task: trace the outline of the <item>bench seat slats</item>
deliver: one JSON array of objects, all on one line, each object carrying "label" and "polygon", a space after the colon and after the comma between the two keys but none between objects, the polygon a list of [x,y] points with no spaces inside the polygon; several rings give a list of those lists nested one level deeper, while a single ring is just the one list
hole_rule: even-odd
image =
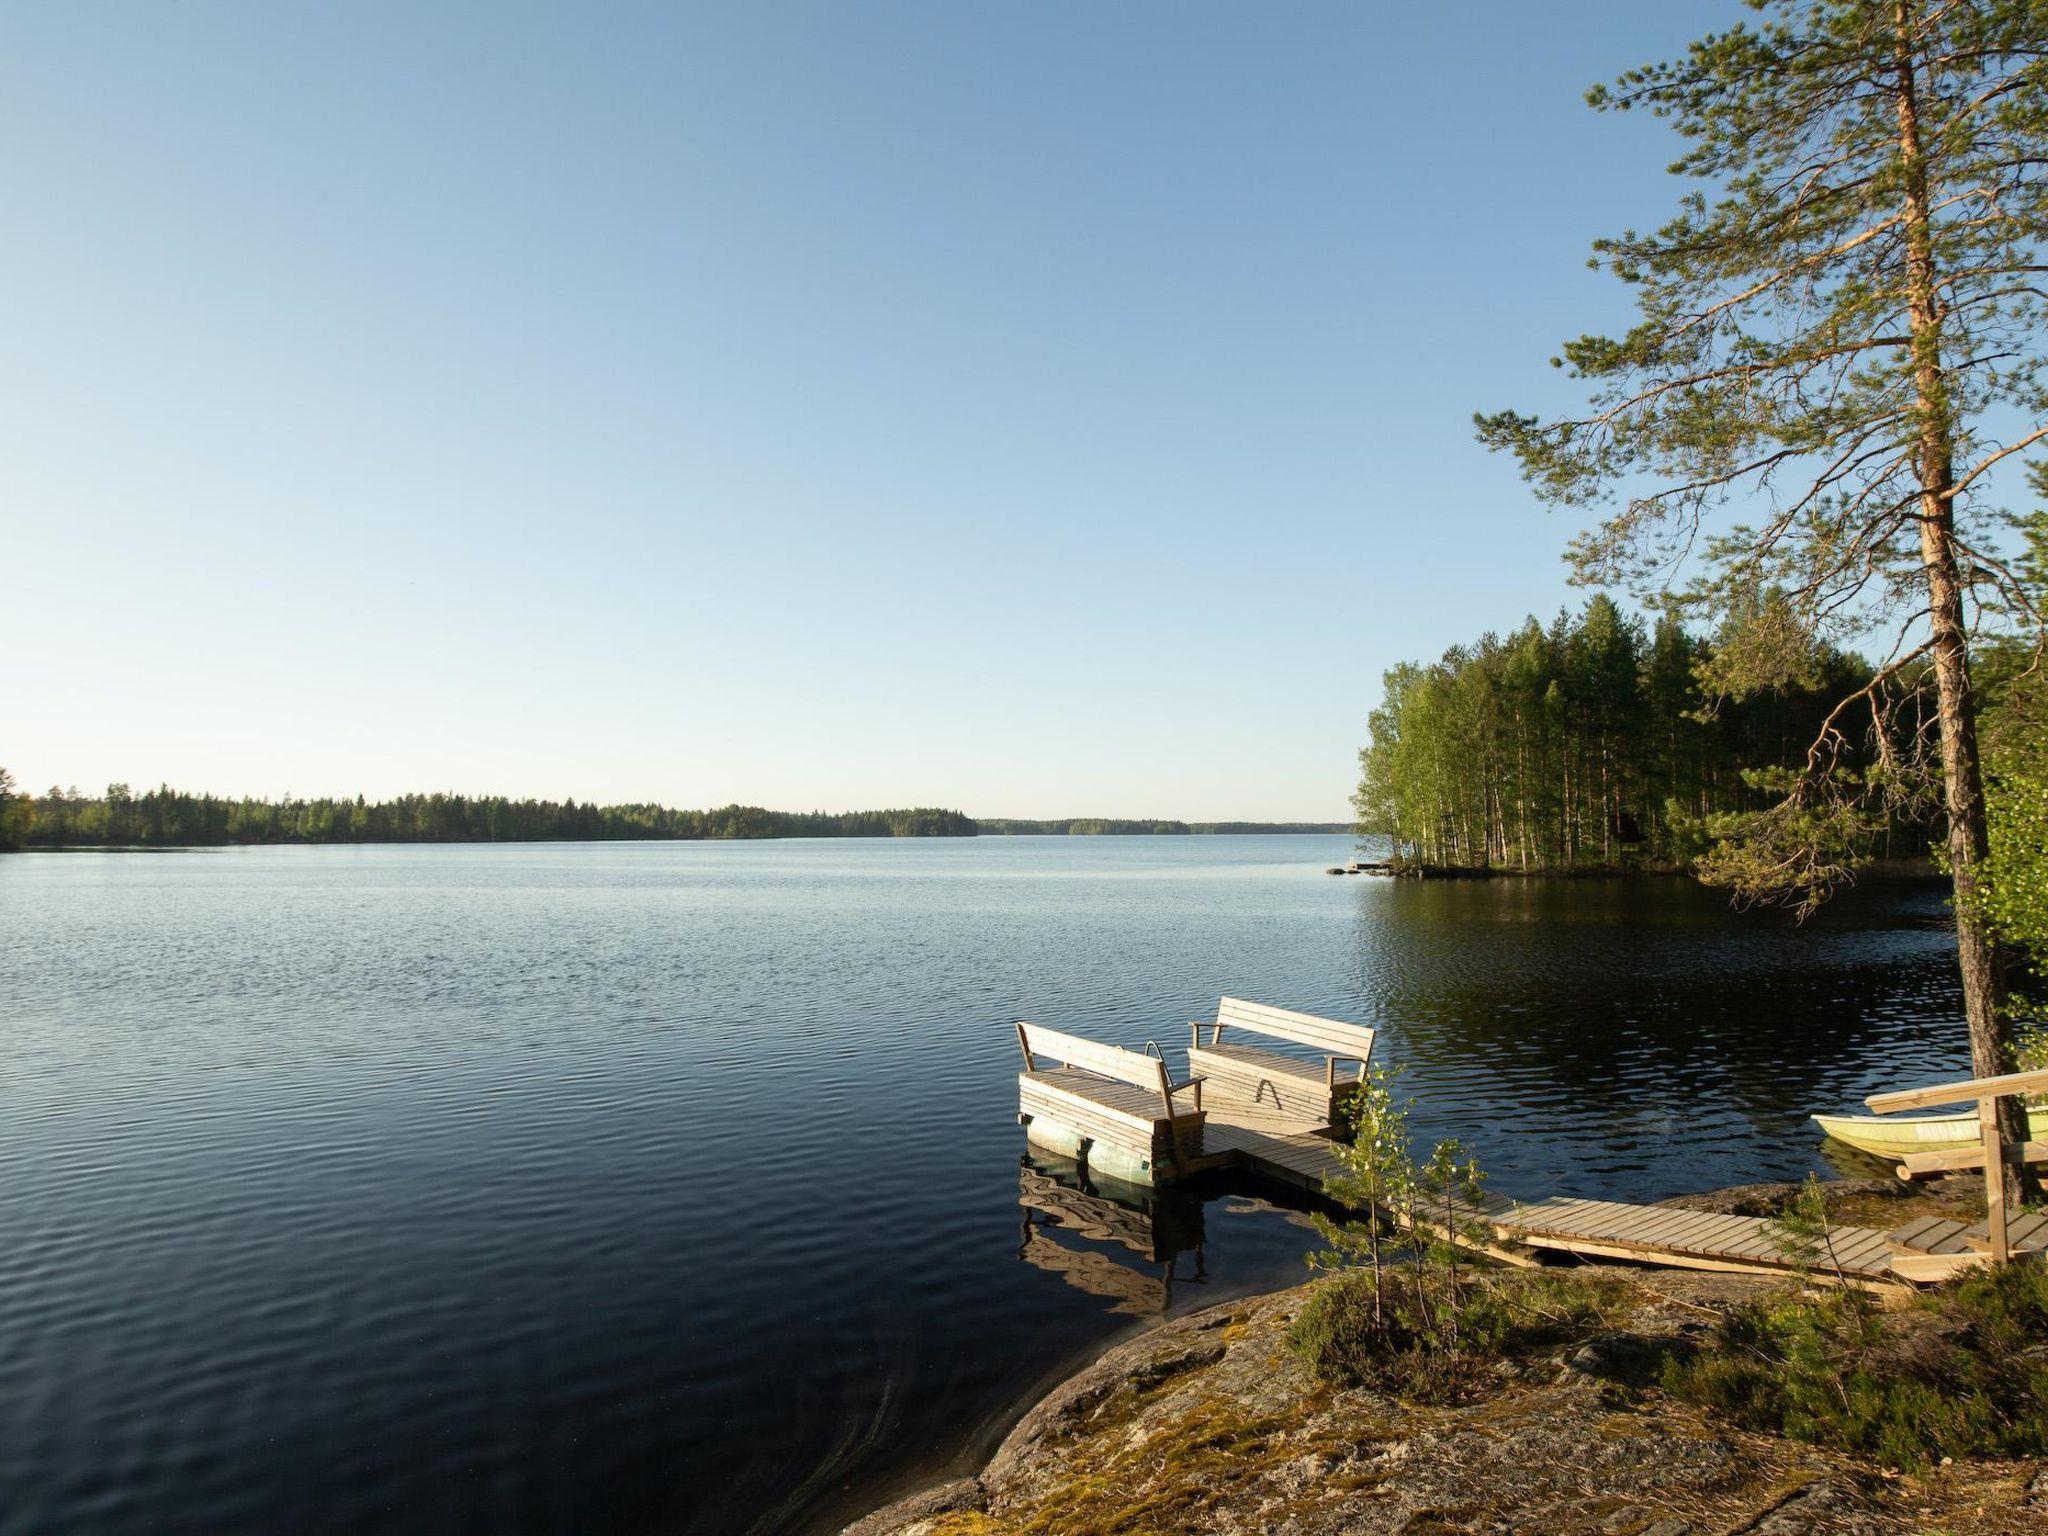
[{"label": "bench seat slats", "polygon": [[1343,1073],[1332,1091],[1322,1066],[1227,1042],[1223,1045],[1191,1047],[1187,1053],[1191,1071],[1205,1078],[1205,1090],[1211,1107],[1244,1117],[1305,1130],[1321,1129],[1339,1120],[1342,1107],[1359,1090],[1355,1072]]},{"label": "bench seat slats", "polygon": [[[1219,1076],[1234,1067],[1265,1076],[1296,1078],[1320,1087],[1326,1083],[1326,1072],[1322,1066],[1269,1051],[1226,1041],[1215,1045],[1203,1045],[1197,1052],[1211,1064],[1205,1069]],[[1355,1067],[1339,1067],[1335,1080],[1340,1087],[1359,1082],[1359,1073]]]},{"label": "bench seat slats", "polygon": [[1084,1099],[1108,1114],[1130,1121],[1134,1127],[1150,1128],[1167,1123],[1158,1093],[1068,1068],[1026,1072],[1019,1075],[1021,1082],[1048,1088]]}]

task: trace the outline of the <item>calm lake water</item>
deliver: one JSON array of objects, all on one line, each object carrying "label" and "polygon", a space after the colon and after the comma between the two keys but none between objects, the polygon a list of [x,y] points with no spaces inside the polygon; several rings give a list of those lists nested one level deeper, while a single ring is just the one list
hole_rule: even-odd
[{"label": "calm lake water", "polygon": [[1381,1026],[1425,1132],[1463,1134],[1503,1191],[1645,1199],[1819,1167],[1806,1113],[1967,1064],[1939,892],[1923,885],[1863,890],[1799,929],[1672,880],[1419,884],[1328,877],[1348,838],[1208,837],[298,849],[16,856],[0,862],[0,1528],[42,1532],[805,1532],[974,1461],[1032,1389],[1144,1317],[1298,1279],[1309,1235],[1249,1185],[1136,1217],[1160,1251],[1089,1240],[1054,1218],[1060,1169],[1020,1170],[1014,1018],[1174,1052],[1223,991]]}]

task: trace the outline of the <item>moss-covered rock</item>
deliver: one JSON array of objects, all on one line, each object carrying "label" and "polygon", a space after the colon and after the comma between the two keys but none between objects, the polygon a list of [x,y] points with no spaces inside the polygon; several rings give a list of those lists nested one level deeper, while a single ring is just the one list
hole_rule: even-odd
[{"label": "moss-covered rock", "polygon": [[1583,1336],[1570,1330],[1512,1344],[1486,1363],[1490,1389],[1452,1405],[1416,1403],[1384,1389],[1334,1386],[1315,1377],[1287,1337],[1312,1288],[1216,1307],[1125,1343],[1054,1391],[1024,1417],[979,1478],[938,1490],[939,1501],[898,1505],[852,1528],[862,1536],[1151,1536],[1199,1532],[1308,1536],[1535,1531],[1547,1536],[1705,1536],[1709,1533],[1922,1533],[1980,1536],[2041,1530],[2044,1511],[2028,1502],[2038,1463],[1963,1464],[1894,1476],[1867,1460],[1753,1431],[1640,1383],[1644,1354],[1693,1350],[1729,1307],[1758,1301],[1783,1283],[1744,1276],[1662,1274],[1626,1281]]}]

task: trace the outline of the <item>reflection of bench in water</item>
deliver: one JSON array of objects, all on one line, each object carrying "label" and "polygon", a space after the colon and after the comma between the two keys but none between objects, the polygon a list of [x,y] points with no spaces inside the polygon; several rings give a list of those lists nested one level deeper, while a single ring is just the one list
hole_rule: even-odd
[{"label": "reflection of bench in water", "polygon": [[1205,1233],[1202,1205],[1196,1198],[1097,1179],[1080,1188],[1084,1175],[1077,1164],[1048,1159],[1036,1163],[1028,1160],[1020,1165],[1019,1204],[1028,1212],[1036,1212],[1081,1238],[1120,1246],[1151,1261],[1165,1262],[1184,1252],[1201,1250]]},{"label": "reflection of bench in water", "polygon": [[[1195,1199],[1126,1186],[1112,1199],[1101,1184],[1081,1188],[1052,1171],[1058,1163],[1035,1166],[1028,1159],[1019,1168],[1019,1201],[1022,1212],[1019,1257],[1081,1290],[1116,1301],[1114,1311],[1135,1315],[1156,1315],[1167,1310],[1175,1282],[1199,1282],[1205,1278],[1202,1206]],[[1098,1249],[1068,1246],[1049,1234],[1051,1228],[1082,1242],[1120,1248],[1152,1267],[1147,1269]],[[1180,1273],[1181,1255],[1192,1254],[1192,1274]],[[1083,1179],[1078,1165],[1068,1164],[1066,1179]]]},{"label": "reflection of bench in water", "polygon": [[1146,1275],[1099,1252],[1067,1249],[1027,1221],[1018,1256],[1037,1268],[1057,1276],[1078,1290],[1114,1301],[1112,1312],[1135,1316],[1163,1315],[1170,1303],[1170,1283],[1164,1278]]}]

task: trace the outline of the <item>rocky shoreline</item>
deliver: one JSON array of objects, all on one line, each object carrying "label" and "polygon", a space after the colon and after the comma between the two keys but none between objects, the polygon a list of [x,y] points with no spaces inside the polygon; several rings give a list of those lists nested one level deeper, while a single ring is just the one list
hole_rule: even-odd
[{"label": "rocky shoreline", "polygon": [[1267,1536],[1376,1536],[1541,1531],[1546,1536],[1887,1536],[1892,1533],[2004,1536],[2048,1530],[2048,1463],[2021,1461],[1948,1464],[1916,1477],[1833,1451],[1738,1429],[1657,1390],[1661,1359],[1710,1333],[1721,1311],[1788,1284],[1783,1278],[1676,1271],[1613,1271],[1626,1300],[1626,1322],[1578,1345],[1497,1363],[1498,1389],[1463,1407],[1420,1406],[1365,1390],[1339,1391],[1315,1382],[1285,1343],[1286,1326],[1306,1297],[1308,1286],[1210,1307],[1115,1347],[1052,1391],[1027,1412],[979,1475],[932,1488],[847,1526],[843,1536],[1093,1536],[1109,1533],[1215,1532]]}]

